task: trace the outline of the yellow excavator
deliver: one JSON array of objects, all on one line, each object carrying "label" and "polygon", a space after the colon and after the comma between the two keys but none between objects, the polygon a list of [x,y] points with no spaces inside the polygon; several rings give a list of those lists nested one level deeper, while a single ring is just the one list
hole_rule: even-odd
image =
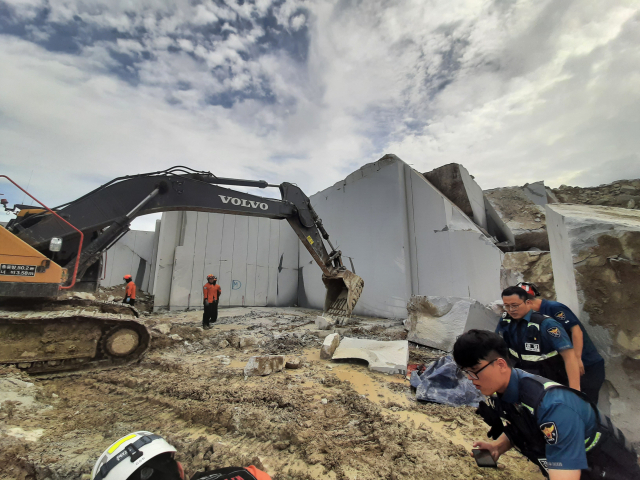
[{"label": "yellow excavator", "polygon": [[[162,171],[116,178],[72,202],[50,209],[26,192],[40,206],[16,205],[10,210],[6,199],[0,200],[4,209],[16,213],[16,217],[0,230],[0,364],[12,364],[29,373],[42,373],[114,367],[136,361],[148,349],[150,336],[145,326],[135,319],[139,314],[136,309],[125,304],[61,298],[64,292],[70,290],[95,291],[99,284],[102,254],[129,231],[132,220],[141,215],[169,211],[184,210],[254,216],[286,220],[321,268],[326,291],[324,312],[340,321],[350,317],[363,289],[364,281],[343,265],[341,252],[333,247],[321,220],[300,188],[290,182],[272,186],[266,182],[217,177],[210,173],[178,166]],[[278,187],[282,200],[256,196],[226,188],[219,185],[265,188]],[[23,190],[8,177],[0,175]],[[326,250],[325,240],[332,250]]]}]

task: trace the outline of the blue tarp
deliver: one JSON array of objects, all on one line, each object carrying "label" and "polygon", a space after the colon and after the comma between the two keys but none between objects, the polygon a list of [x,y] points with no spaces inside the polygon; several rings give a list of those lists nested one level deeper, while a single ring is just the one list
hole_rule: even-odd
[{"label": "blue tarp", "polygon": [[455,406],[466,405],[477,407],[484,397],[464,374],[458,374],[456,365],[451,356],[449,355],[437,360],[428,365],[421,375],[416,370],[412,372],[410,380],[411,386],[416,388],[416,399],[419,400]]}]

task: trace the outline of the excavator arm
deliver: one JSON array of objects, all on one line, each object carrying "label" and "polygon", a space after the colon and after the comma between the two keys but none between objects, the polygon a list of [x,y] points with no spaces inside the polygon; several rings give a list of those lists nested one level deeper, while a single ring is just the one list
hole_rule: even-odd
[{"label": "excavator arm", "polygon": [[[327,292],[324,309],[331,315],[342,317],[350,316],[363,288],[362,279],[344,267],[340,251],[334,248],[320,219],[311,205],[309,198],[294,184],[271,185],[264,181],[253,181],[218,177],[208,172],[198,172],[181,166],[163,171],[117,178],[74,201],[52,210],[72,224],[85,235],[81,246],[78,233],[48,212],[37,212],[18,217],[6,227],[9,231],[26,243],[70,271],[75,267],[78,248],[82,249],[78,265],[78,277],[91,276],[92,266],[95,274],[102,253],[111,246],[128,231],[132,220],[141,215],[170,211],[197,211],[262,217],[287,220],[299,238],[321,269]],[[220,185],[264,188],[275,187],[280,189],[281,200],[257,196],[226,188]],[[54,254],[48,251],[50,241],[55,238],[62,239],[62,249]],[[330,245],[331,251],[326,250],[324,240]]]}]

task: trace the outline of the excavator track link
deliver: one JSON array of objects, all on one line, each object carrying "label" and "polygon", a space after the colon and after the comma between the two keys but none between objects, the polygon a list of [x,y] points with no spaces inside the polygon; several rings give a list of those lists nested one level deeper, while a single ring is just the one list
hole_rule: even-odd
[{"label": "excavator track link", "polygon": [[[30,374],[53,374],[57,372],[79,372],[115,368],[138,361],[149,347],[150,335],[146,327],[134,319],[140,313],[130,306],[114,302],[64,300],[40,305],[43,310],[32,310],[0,309],[0,364],[16,365],[20,369]],[[60,311],[60,307],[71,307],[76,307]],[[109,311],[123,311],[127,313],[109,313]]]}]

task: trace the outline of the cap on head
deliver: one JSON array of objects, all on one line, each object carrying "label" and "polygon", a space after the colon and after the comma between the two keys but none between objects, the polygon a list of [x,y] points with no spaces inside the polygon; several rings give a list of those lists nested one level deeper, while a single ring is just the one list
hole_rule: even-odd
[{"label": "cap on head", "polygon": [[534,283],[526,282],[519,282],[516,286],[521,288],[527,292],[527,294],[533,297],[539,297],[540,293],[537,287]]},{"label": "cap on head", "polygon": [[217,279],[217,277],[211,274],[209,274],[208,276],[207,274],[207,279]]},{"label": "cap on head", "polygon": [[128,274],[126,275],[124,275],[123,279],[126,280],[131,280],[132,278],[132,276]]},{"label": "cap on head", "polygon": [[148,462],[155,457],[165,453],[174,454],[177,450],[161,437],[146,431],[138,431],[121,438],[104,451],[94,466],[91,476],[92,480],[125,480],[144,464]]}]

